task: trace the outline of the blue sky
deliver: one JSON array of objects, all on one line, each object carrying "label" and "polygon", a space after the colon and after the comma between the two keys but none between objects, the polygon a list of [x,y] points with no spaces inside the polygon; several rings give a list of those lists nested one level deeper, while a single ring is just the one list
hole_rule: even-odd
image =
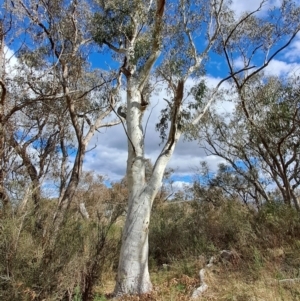
[{"label": "blue sky", "polygon": [[[125,174],[127,155],[127,141],[121,125],[112,128],[102,129],[93,138],[87,149],[90,149],[96,146],[93,150],[87,153],[84,163],[84,170],[89,171],[93,170],[97,173],[105,175],[112,181],[120,180]],[[175,171],[173,179],[178,186],[190,182],[195,169],[199,166],[199,162],[205,160],[212,170],[216,170],[219,163],[224,162],[216,156],[206,156],[206,153],[199,147],[197,142],[185,142],[181,139],[169,164]],[[265,71],[269,75],[274,75],[287,76],[294,72],[299,72],[300,68],[300,35],[294,41],[284,52],[271,62]],[[145,153],[147,157],[154,162],[161,149],[159,136],[155,129],[155,124],[158,120],[160,111],[164,104],[163,98],[167,98],[166,92],[163,90],[157,95],[153,95],[151,99],[151,107],[155,107],[151,113],[147,130]],[[210,62],[207,66],[206,82],[211,87],[215,86],[221,78],[227,75],[227,68],[220,56],[215,54],[210,57]],[[93,68],[101,67],[106,69],[108,66],[117,67],[117,64],[113,63],[108,55],[102,55],[96,51],[89,54],[89,58]],[[260,4],[261,0],[233,0],[232,7],[238,15],[247,10],[252,10]],[[230,112],[233,108],[232,103],[228,102],[214,103],[220,112]],[[280,2],[277,0],[268,0],[269,5],[275,5]],[[150,108],[145,113],[145,121],[150,113]],[[189,80],[188,85],[193,85],[192,80]],[[263,10],[267,10],[270,6],[266,5]]]},{"label": "blue sky", "polygon": [[[102,134],[96,134],[92,141],[91,146],[97,145],[96,149],[86,155],[84,170],[92,170],[106,175],[112,180],[118,180],[124,176],[125,172],[127,156],[127,142],[121,126],[117,126],[106,130],[102,130]],[[169,164],[175,171],[173,179],[179,187],[184,183],[189,183],[195,170],[195,168],[199,166],[199,162],[205,160],[213,171],[215,171],[219,163],[224,162],[216,156],[206,156],[205,152],[199,147],[196,141],[192,142],[185,142],[181,139]],[[300,36],[298,36],[290,46],[281,54],[274,59],[266,69],[266,73],[269,75],[287,76],[300,70],[300,62],[298,53],[300,53]],[[162,99],[166,97],[165,92],[163,91],[157,96],[153,96],[151,102],[152,108],[157,102],[158,104],[153,110],[150,119],[147,131],[146,144],[145,150],[146,156],[154,162],[160,150],[158,133],[154,131],[154,126],[158,119],[159,113],[163,103]],[[212,55],[210,62],[207,66],[207,73],[206,80],[208,85],[213,86],[217,84],[219,79],[227,75],[227,69],[221,57],[217,55]],[[251,10],[260,4],[260,0],[234,0],[232,6],[238,15],[246,10]],[[215,103],[215,105],[220,111],[229,112],[233,109],[231,102]],[[97,53],[90,55],[93,64],[98,65],[99,58]],[[279,3],[278,1],[269,1],[269,5],[266,5],[264,9],[267,10],[271,5],[275,5]],[[145,117],[148,117],[150,110],[148,110]],[[106,62],[109,63],[109,59],[105,58]],[[193,84],[191,80],[189,84]]]}]

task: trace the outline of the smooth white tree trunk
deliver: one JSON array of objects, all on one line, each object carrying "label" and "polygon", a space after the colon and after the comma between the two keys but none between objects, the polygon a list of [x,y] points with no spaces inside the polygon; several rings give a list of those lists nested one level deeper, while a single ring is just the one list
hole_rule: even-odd
[{"label": "smooth white tree trunk", "polygon": [[117,295],[130,293],[139,294],[149,292],[152,288],[148,268],[148,234],[150,215],[152,204],[152,196],[145,191],[146,184],[145,179],[144,139],[141,123],[142,113],[140,105],[141,101],[141,97],[137,87],[129,79],[127,94],[127,125],[128,147],[127,175],[129,194],[128,207],[128,211],[122,237],[122,244],[119,262],[117,281],[115,291]]},{"label": "smooth white tree trunk", "polygon": [[148,235],[151,209],[152,205],[152,201],[146,193],[143,193],[130,200],[127,217],[123,232],[122,245],[119,262],[119,266],[116,287],[116,294],[141,294],[146,293],[152,290],[152,282],[151,284],[148,268]]},{"label": "smooth white tree trunk", "polygon": [[[153,201],[157,193],[161,186],[165,169],[180,136],[180,132],[177,128],[176,121],[176,115],[171,123],[171,131],[167,142],[161,153],[155,163],[150,179],[146,182],[145,177],[145,168],[146,160],[144,154],[144,137],[142,125],[143,109],[141,106],[141,94],[136,81],[129,78],[127,84],[127,126],[128,148],[127,173],[127,179],[129,192],[128,211],[122,237],[122,245],[120,254],[117,281],[115,289],[115,295],[149,293],[152,289],[148,267],[148,237],[150,218]],[[179,93],[178,104],[179,111],[182,98],[182,93]],[[183,89],[178,89],[182,92]]]},{"label": "smooth white tree trunk", "polygon": [[[148,265],[148,256],[149,252],[148,241],[150,217],[153,202],[156,195],[161,186],[165,168],[175,147],[175,143],[169,152],[162,152],[161,156],[157,160],[151,177],[147,184],[144,184],[144,178],[140,178],[132,187],[133,194],[129,198],[128,211],[123,231],[121,252],[120,253],[117,281],[115,289],[115,295],[130,294],[138,294],[149,293],[152,289],[152,285],[149,274]],[[132,178],[135,179],[135,173]]]}]

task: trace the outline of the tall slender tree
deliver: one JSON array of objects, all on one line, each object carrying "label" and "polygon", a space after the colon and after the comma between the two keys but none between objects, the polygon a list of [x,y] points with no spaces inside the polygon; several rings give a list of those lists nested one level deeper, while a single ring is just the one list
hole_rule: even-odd
[{"label": "tall slender tree", "polygon": [[[186,130],[193,130],[193,125],[198,124],[211,104],[216,99],[218,89],[224,81],[234,77],[240,79],[240,84],[244,84],[256,74],[265,68],[275,55],[288,46],[299,31],[299,8],[287,1],[282,1],[280,5],[260,13],[270,1],[263,0],[256,10],[236,16],[230,5],[230,1],[217,0],[205,1],[173,1],[169,3],[165,0],[149,1],[134,0],[126,2],[118,0],[98,1],[99,7],[95,18],[96,28],[95,40],[102,46],[106,46],[112,53],[112,57],[121,62],[119,72],[119,84],[124,83],[126,90],[126,110],[120,110],[126,121],[125,131],[128,139],[127,177],[129,194],[127,218],[124,226],[115,295],[120,295],[128,293],[148,293],[152,288],[148,268],[148,233],[152,204],[161,185],[164,172],[182,132]],[[157,127],[164,142],[161,152],[155,162],[148,181],[145,176],[146,165],[143,120],[145,109],[150,105],[148,92],[153,68],[157,70],[158,76],[165,81],[171,96],[166,102],[166,106]],[[194,87],[185,103],[184,101],[187,95],[186,84],[191,77],[197,78],[202,75],[209,61],[209,55],[214,52],[229,61],[234,62],[241,57],[247,62],[240,69],[235,63],[234,68],[229,68],[229,75],[224,77],[213,90],[208,90],[203,82]],[[264,60],[259,59],[263,56]]]}]

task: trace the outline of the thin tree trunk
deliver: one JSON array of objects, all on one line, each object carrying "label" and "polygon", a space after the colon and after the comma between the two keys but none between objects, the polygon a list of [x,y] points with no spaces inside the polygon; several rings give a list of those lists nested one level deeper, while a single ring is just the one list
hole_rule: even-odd
[{"label": "thin tree trunk", "polygon": [[[53,228],[54,234],[58,232],[61,225],[64,221],[65,216],[71,203],[79,183],[80,177],[81,176],[83,160],[85,152],[85,145],[81,144],[79,147],[75,160],[71,176],[70,181],[67,186],[66,190],[65,190],[60,202],[58,204],[53,220]],[[54,237],[56,236],[55,234]]]},{"label": "thin tree trunk", "polygon": [[4,49],[4,32],[3,23],[0,19],[0,89],[0,94],[1,92],[0,99],[0,200],[2,204],[3,208],[3,212],[4,214],[9,211],[9,199],[6,193],[4,185],[5,174],[4,170],[5,170],[5,153],[4,146],[5,148],[4,131],[4,125],[5,127],[4,116],[5,112],[4,109],[6,97],[6,86],[4,80],[4,67],[5,62]]}]

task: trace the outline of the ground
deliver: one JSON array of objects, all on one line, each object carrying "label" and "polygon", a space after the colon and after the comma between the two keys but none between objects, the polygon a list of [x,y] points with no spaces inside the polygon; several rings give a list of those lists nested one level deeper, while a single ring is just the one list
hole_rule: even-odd
[{"label": "ground", "polygon": [[[300,260],[299,254],[283,254],[280,248],[275,250],[270,250],[271,256],[268,262],[259,258],[250,265],[245,264],[241,258],[232,262],[217,262],[212,267],[207,269],[206,277],[206,281],[209,287],[207,291],[197,300],[206,301],[295,301],[300,300],[300,270],[290,268],[286,263],[288,255],[295,260]],[[191,296],[194,289],[200,285],[200,280],[198,274],[199,270],[203,267],[203,261],[196,257],[194,260],[184,261],[179,261],[161,268],[157,268],[152,271],[151,276],[154,286],[154,290],[151,294],[142,296],[129,296],[120,298],[125,301],[184,301],[191,300]],[[103,286],[96,289],[100,300],[109,300],[109,297],[113,290],[114,282],[111,276],[107,275],[108,277]]]}]

